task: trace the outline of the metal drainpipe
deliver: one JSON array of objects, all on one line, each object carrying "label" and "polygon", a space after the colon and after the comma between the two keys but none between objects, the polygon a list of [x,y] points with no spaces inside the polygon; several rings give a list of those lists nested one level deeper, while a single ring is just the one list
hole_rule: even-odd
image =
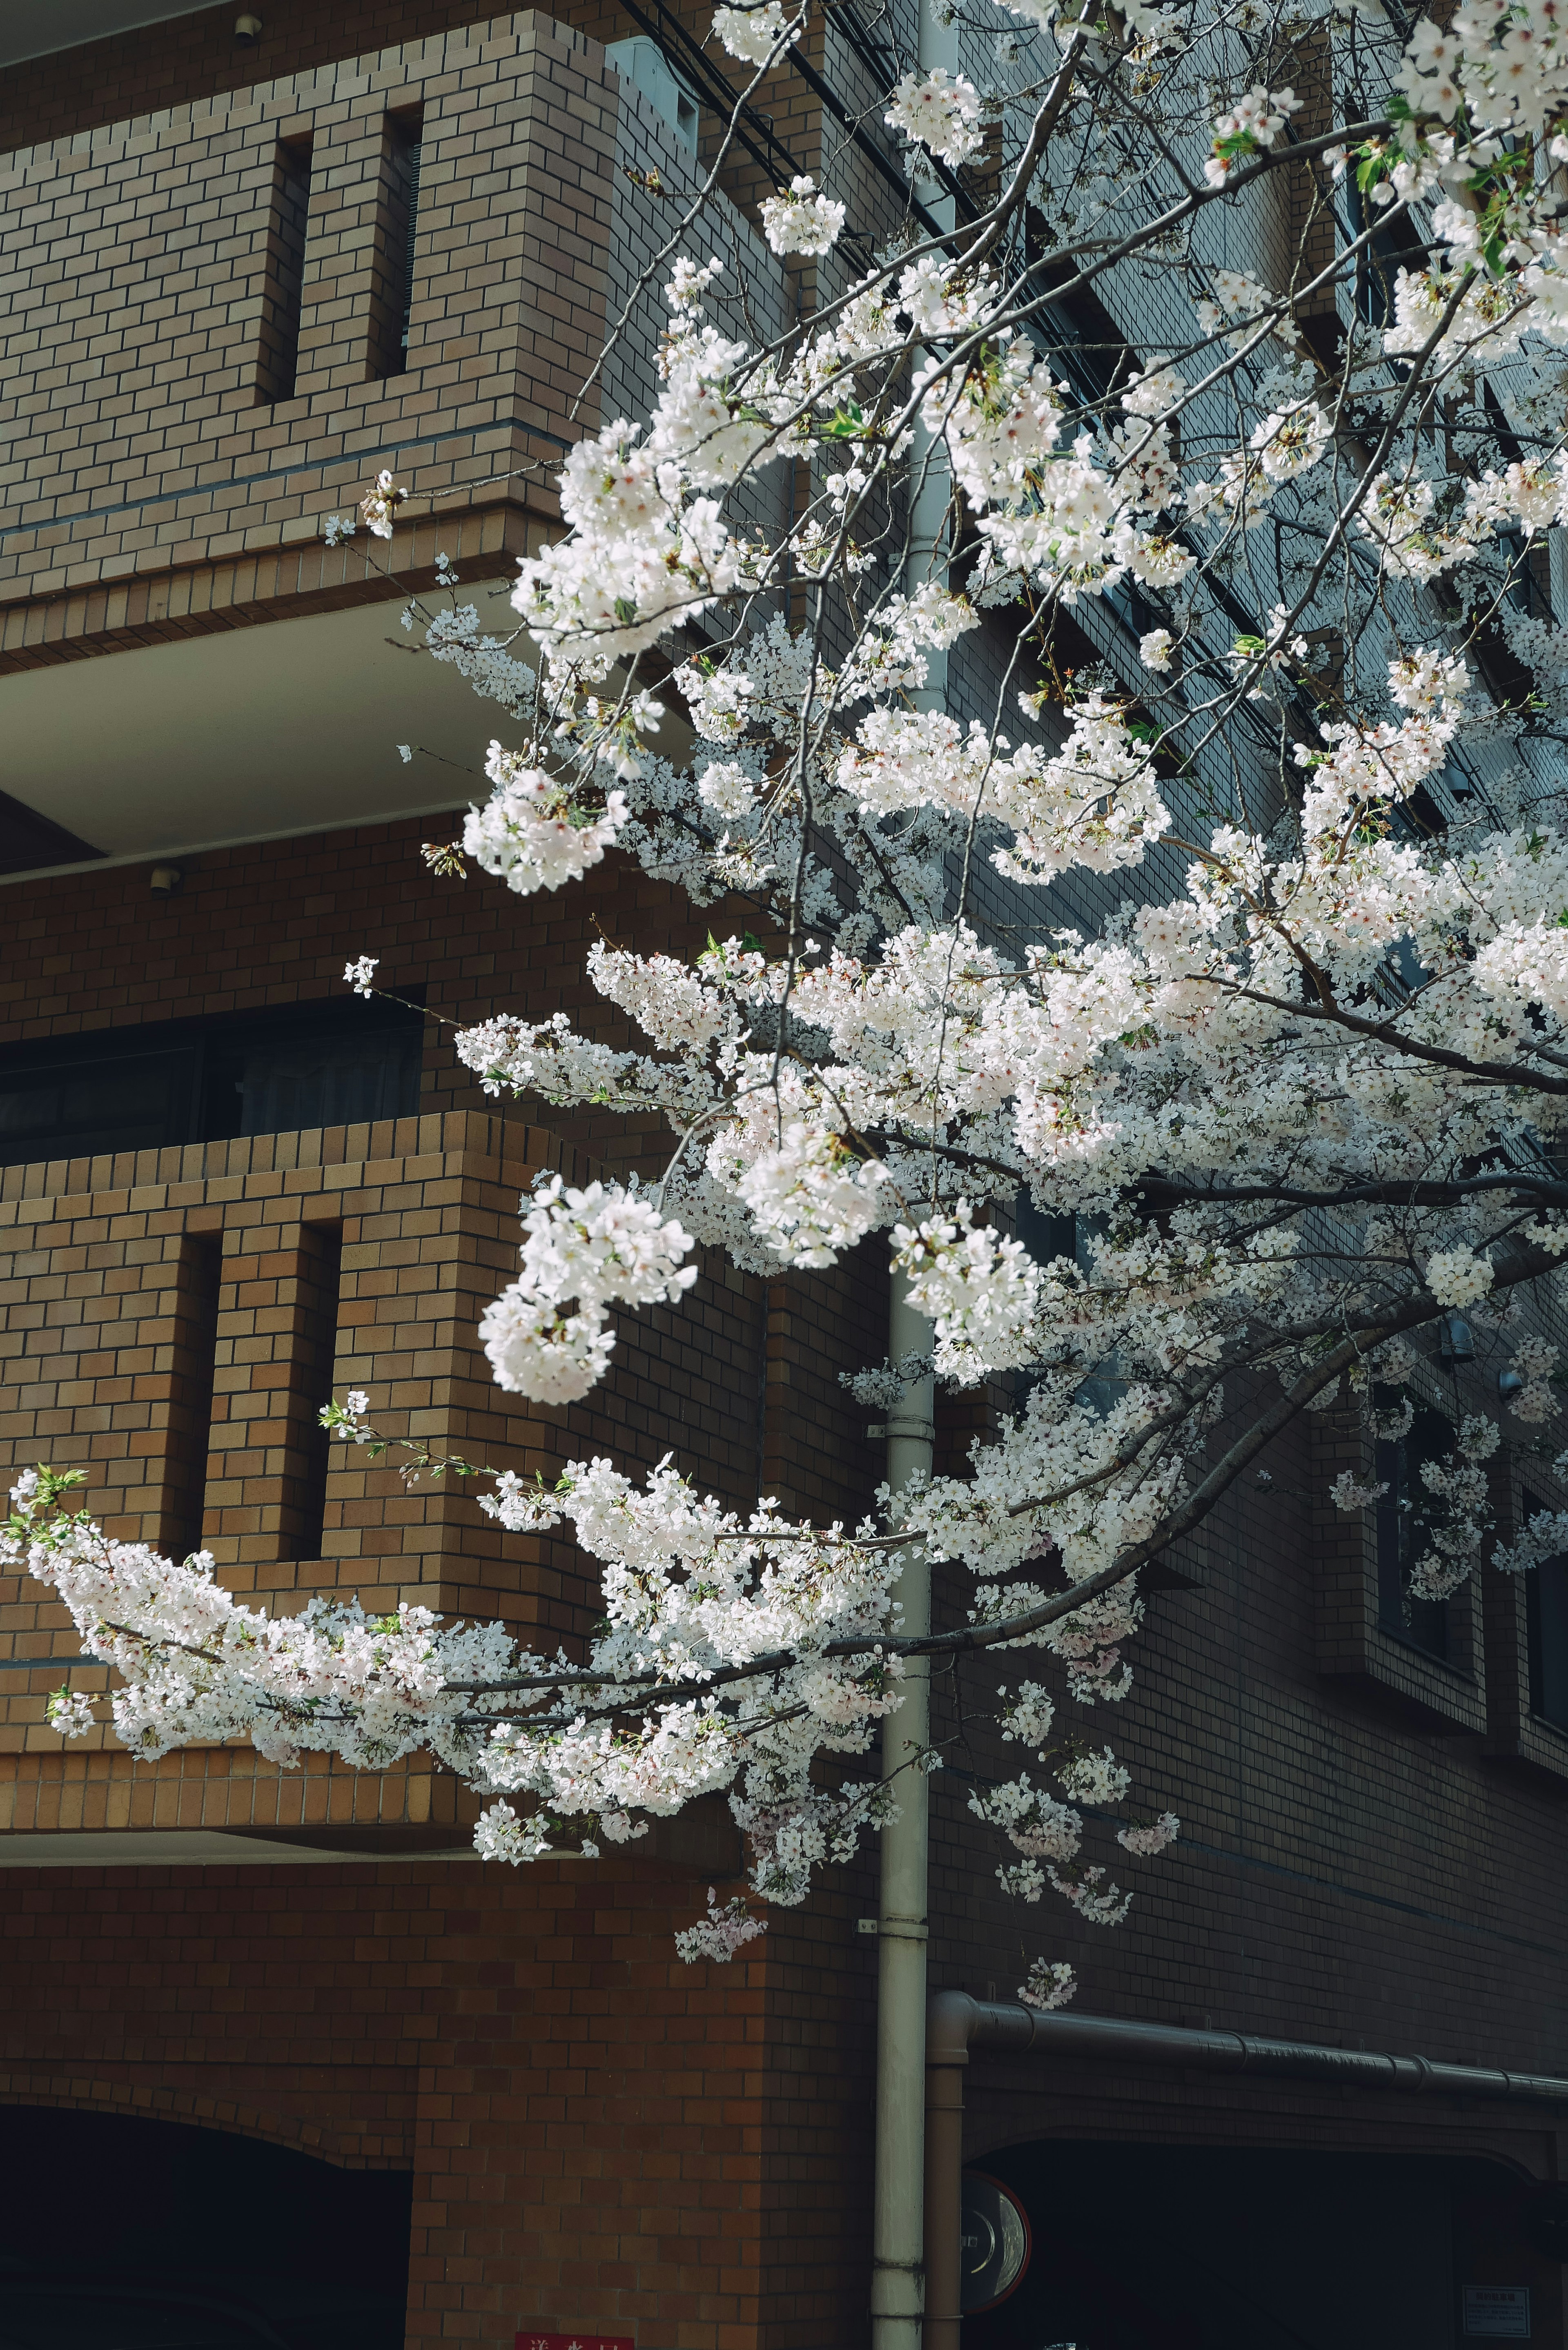
[{"label": "metal drainpipe", "polygon": [[927,2311],[922,2350],[961,2350],[961,2217],[964,2065],[975,2045],[1063,2057],[1136,2060],[1222,2071],[1289,2075],[1351,2086],[1415,2094],[1434,2093],[1546,2104],[1568,2104],[1568,2079],[1481,2069],[1409,2057],[1068,2013],[1039,2012],[1019,2006],[978,2002],[960,1991],[936,1994],[929,2007],[926,2209]]},{"label": "metal drainpipe", "polygon": [[[881,1833],[871,2333],[872,2350],[919,2350],[923,2307],[924,2099],[929,1787],[925,1772],[903,1767],[926,1746],[929,1734],[929,1669],[922,1661],[908,1677],[904,1704],[883,1726],[882,1776],[898,1778],[899,1818]],[[905,585],[909,593],[944,571],[940,553],[951,487],[943,448],[917,426],[913,457],[917,487],[909,513]],[[934,1383],[929,1378],[908,1387],[887,1423],[888,1486],[896,1494],[913,1473],[930,1471],[934,1448]],[[894,1277],[889,1305],[889,1361],[930,1350],[931,1324],[909,1305],[902,1282]],[[931,0],[919,0],[918,59],[922,69],[958,68],[958,29],[938,24]],[[914,1635],[929,1629],[929,1566],[922,1552],[909,1560],[898,1586],[904,1630]],[[947,655],[928,652],[928,684],[910,698],[921,708],[943,709],[947,701]],[[942,227],[951,227],[957,213],[950,196],[932,206]]]},{"label": "metal drainpipe", "polygon": [[[952,487],[944,443],[917,421],[911,454],[911,478],[916,485],[909,514],[905,587],[908,593],[946,575],[940,551],[948,523]],[[930,0],[919,0],[919,63],[922,72],[938,67],[954,76],[960,68],[958,25],[939,24]],[[918,708],[940,711],[946,705],[949,654],[929,649],[926,654],[927,683],[909,697]],[[956,204],[952,195],[932,197],[929,209],[941,229],[950,230],[956,225]],[[921,351],[920,363],[932,354]]]},{"label": "metal drainpipe", "polygon": [[[883,1722],[882,1776],[898,1778],[898,1818],[881,1832],[879,1911],[873,2261],[871,2301],[873,2350],[919,2350],[922,2304],[922,2242],[929,1781],[923,1769],[904,1767],[925,1748],[929,1734],[929,1669],[923,1659],[908,1673],[904,1703]],[[916,1472],[929,1472],[934,1449],[934,1382],[929,1378],[910,1384],[887,1422],[888,1485],[896,1493]],[[889,1314],[889,1360],[929,1351],[931,1325],[909,1304],[902,1281],[893,1279]],[[929,1629],[929,1564],[922,1550],[909,1555],[897,1587],[905,1632],[922,1633]]]}]

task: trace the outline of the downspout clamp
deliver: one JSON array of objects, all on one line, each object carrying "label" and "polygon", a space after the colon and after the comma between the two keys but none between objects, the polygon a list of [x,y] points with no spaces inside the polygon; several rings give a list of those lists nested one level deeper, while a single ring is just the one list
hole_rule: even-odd
[{"label": "downspout clamp", "polygon": [[1085,2015],[1034,2011],[1023,2006],[979,2002],[962,1991],[946,1991],[932,1997],[928,2009],[926,2166],[926,2314],[922,2350],[960,2350],[963,2070],[972,2046],[1065,2058],[1122,2060],[1309,2079],[1358,2088],[1452,2095],[1544,2105],[1568,2105],[1568,2079],[1452,2064],[1433,2060]]}]

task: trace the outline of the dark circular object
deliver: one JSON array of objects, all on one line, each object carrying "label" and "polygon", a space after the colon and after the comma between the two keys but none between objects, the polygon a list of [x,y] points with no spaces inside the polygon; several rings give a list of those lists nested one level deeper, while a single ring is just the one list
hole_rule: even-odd
[{"label": "dark circular object", "polygon": [[961,2311],[963,2315],[978,2314],[1001,2303],[1015,2290],[1026,2272],[1032,2250],[1031,2233],[1024,2210],[1012,2190],[986,2173],[967,2170],[962,2174],[961,2238]]}]

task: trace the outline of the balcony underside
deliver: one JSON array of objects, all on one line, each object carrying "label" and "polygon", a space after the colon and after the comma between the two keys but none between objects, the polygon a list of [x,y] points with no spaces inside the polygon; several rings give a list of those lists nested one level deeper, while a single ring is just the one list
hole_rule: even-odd
[{"label": "balcony underside", "polygon": [[101,38],[130,28],[199,12],[208,0],[8,0],[0,21],[0,67]]},{"label": "balcony underside", "polygon": [[[16,673],[0,681],[0,720],[14,814],[0,806],[0,873],[12,881],[97,858],[133,859],[448,809],[488,791],[483,774],[487,743],[506,723],[496,705],[481,702],[453,670],[424,657],[399,626],[400,603],[384,601],[313,616],[282,619]],[[477,603],[487,629],[508,633],[504,580],[472,588],[465,580],[461,595]]]}]

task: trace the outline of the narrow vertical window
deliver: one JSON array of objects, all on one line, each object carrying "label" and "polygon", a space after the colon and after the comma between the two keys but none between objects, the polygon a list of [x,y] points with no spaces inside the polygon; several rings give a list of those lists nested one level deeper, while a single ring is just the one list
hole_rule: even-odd
[{"label": "narrow vertical window", "polygon": [[310,1560],[321,1556],[331,1439],[319,1423],[319,1410],[331,1397],[341,1276],[341,1232],[335,1227],[307,1226],[301,1236],[290,1369],[290,1427],[282,1513],[282,1556]]},{"label": "narrow vertical window", "polygon": [[256,385],[257,402],[270,403],[294,397],[297,378],[311,158],[309,141],[280,142],[275,151],[273,188],[268,224]]},{"label": "narrow vertical window", "polygon": [[408,367],[421,150],[422,117],[417,110],[388,115],[385,119],[370,310],[368,369],[371,377],[389,377],[402,372]]},{"label": "narrow vertical window", "polygon": [[187,1234],[182,1241],[175,1273],[175,1329],[171,1353],[171,1385],[158,1547],[178,1562],[201,1548],[214,1390],[214,1367],[222,1261],[222,1236]]}]

